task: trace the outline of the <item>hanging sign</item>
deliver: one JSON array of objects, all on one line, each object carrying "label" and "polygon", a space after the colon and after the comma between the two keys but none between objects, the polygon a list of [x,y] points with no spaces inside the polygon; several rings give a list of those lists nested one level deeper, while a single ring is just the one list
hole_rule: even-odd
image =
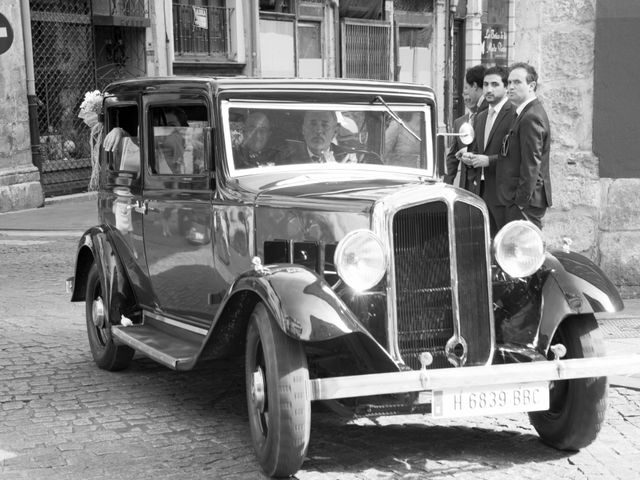
[{"label": "hanging sign", "polygon": [[487,0],[487,11],[482,17],[482,64],[486,66],[492,65],[507,66],[508,43],[508,26],[509,0]]},{"label": "hanging sign", "polygon": [[199,28],[208,29],[208,23],[207,8],[197,7],[193,6],[194,18],[194,26]]},{"label": "hanging sign", "polygon": [[8,20],[4,15],[0,14],[0,54],[4,53],[11,47],[14,37],[13,30]]}]

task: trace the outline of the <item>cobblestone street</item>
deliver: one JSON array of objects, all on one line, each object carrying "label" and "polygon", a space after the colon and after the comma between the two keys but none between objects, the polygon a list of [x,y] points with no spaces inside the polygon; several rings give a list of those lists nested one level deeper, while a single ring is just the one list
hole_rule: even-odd
[{"label": "cobblestone street", "polygon": [[[186,373],[175,372],[146,359],[136,357],[130,368],[115,374],[98,369],[92,360],[86,336],[84,303],[70,303],[63,281],[72,274],[77,237],[0,236],[0,478],[37,480],[140,479],[263,479],[251,448],[245,403],[242,359],[215,362]],[[542,445],[525,415],[435,422],[423,415],[349,421],[322,411],[314,412],[308,457],[297,479],[438,479],[461,478],[500,479],[640,479],[640,390],[611,386],[607,421],[596,443],[578,453],[560,452]]]}]

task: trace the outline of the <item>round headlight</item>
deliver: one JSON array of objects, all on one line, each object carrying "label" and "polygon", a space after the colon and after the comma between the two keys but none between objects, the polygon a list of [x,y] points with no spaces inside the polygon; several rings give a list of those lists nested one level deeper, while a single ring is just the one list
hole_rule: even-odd
[{"label": "round headlight", "polygon": [[541,231],[534,225],[528,221],[518,220],[509,223],[502,228],[495,237],[494,242],[494,253],[497,262],[504,272],[514,278],[522,278],[533,274],[539,269],[544,260],[544,244]]},{"label": "round headlight", "polygon": [[372,231],[362,229],[353,231],[348,234],[339,242],[335,252],[334,262],[340,278],[348,285],[356,291],[364,291],[373,287],[382,279],[386,270],[386,259],[381,241]]}]

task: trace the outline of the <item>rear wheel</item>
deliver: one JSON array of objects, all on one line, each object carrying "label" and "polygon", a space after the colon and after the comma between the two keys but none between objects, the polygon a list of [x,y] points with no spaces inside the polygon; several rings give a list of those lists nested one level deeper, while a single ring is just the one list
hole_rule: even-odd
[{"label": "rear wheel", "polygon": [[255,308],[250,318],[247,334],[245,365],[247,403],[252,440],[260,465],[268,475],[278,477],[290,476],[297,472],[304,460],[309,442],[311,409],[308,391],[308,370],[306,357],[300,343],[284,334],[264,305],[260,302]]},{"label": "rear wheel", "polygon": [[[558,449],[574,451],[589,445],[594,441],[603,423],[606,409],[608,385],[606,377],[575,379],[551,382],[550,389],[550,409],[544,412],[531,412],[529,416],[531,423],[539,434],[543,442]],[[568,318],[561,324],[552,340],[552,344],[561,343],[567,348],[566,359],[575,358],[597,357],[605,355],[603,339],[594,315],[582,315]]]},{"label": "rear wheel", "polygon": [[[105,299],[97,265],[94,263],[89,272],[87,280],[86,297],[86,320],[89,343],[94,360],[100,368],[111,371],[122,370],[130,364],[135,352],[132,348],[124,345],[115,345],[111,333],[111,325],[107,317],[109,306]],[[121,316],[118,310],[115,315]]]}]

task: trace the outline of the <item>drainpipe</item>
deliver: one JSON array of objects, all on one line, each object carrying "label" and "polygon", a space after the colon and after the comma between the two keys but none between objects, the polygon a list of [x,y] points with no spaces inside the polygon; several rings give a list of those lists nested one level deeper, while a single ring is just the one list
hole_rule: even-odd
[{"label": "drainpipe", "polygon": [[330,5],[333,10],[334,34],[333,38],[334,46],[334,67],[333,76],[340,78],[343,76],[342,68],[341,47],[341,32],[339,12],[339,6],[340,8],[339,0],[330,0]]},{"label": "drainpipe", "polygon": [[260,49],[258,38],[260,34],[259,29],[259,2],[250,2],[249,10],[250,12],[250,31],[251,43],[250,41],[251,49],[250,53],[251,63],[251,77],[261,77],[261,68],[258,67],[258,62],[260,54],[259,47]]},{"label": "drainpipe", "polygon": [[22,24],[27,87],[28,110],[32,157],[32,162],[42,174],[42,159],[40,149],[38,118],[38,112],[37,110],[38,102],[35,89],[35,76],[33,62],[33,56],[29,0],[20,0],[20,4]]}]

